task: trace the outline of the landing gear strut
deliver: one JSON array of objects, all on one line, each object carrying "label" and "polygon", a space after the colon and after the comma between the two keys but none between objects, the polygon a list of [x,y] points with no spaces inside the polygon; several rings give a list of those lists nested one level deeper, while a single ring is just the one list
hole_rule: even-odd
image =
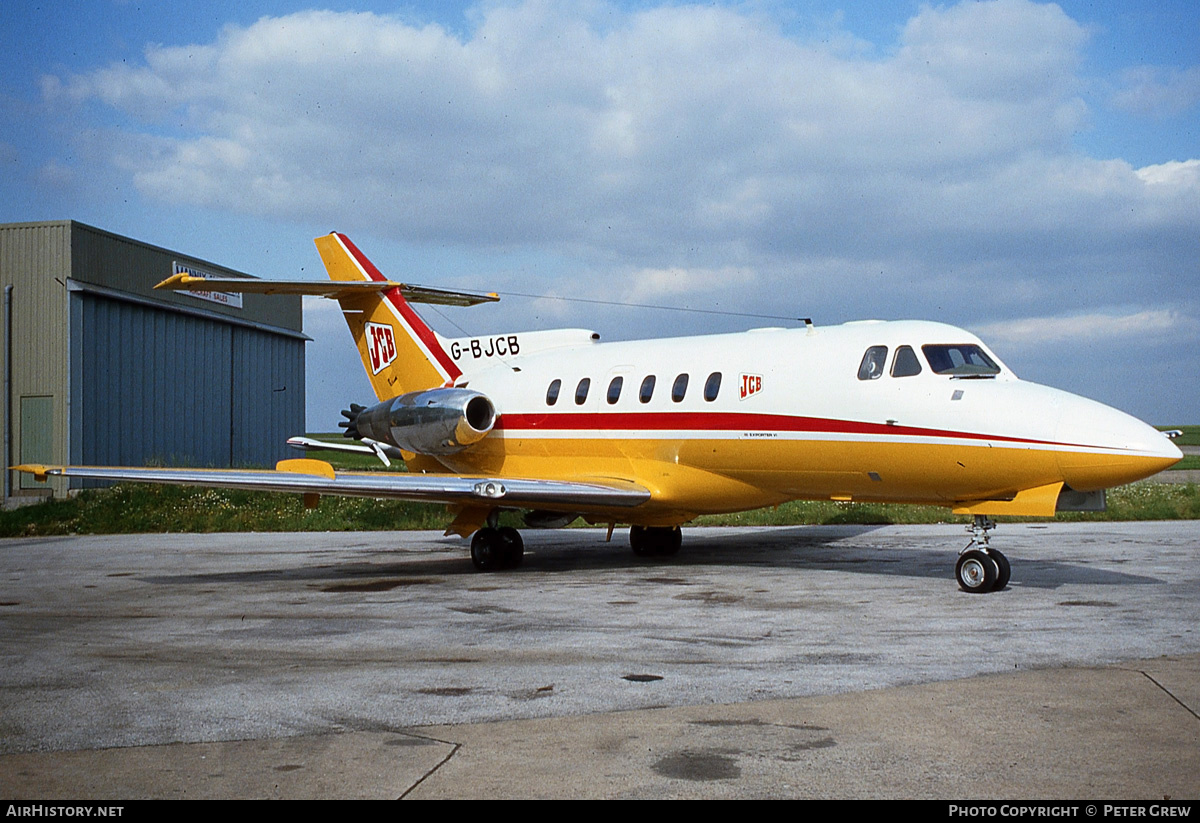
[{"label": "landing gear strut", "polygon": [[972,524],[967,530],[972,536],[971,541],[960,554],[955,569],[956,578],[961,588],[968,593],[984,593],[1005,588],[1010,580],[1011,568],[1008,560],[1002,552],[989,546],[989,531],[995,528],[995,522],[983,515],[975,515]]},{"label": "landing gear strut", "polygon": [[682,542],[682,533],[680,527],[646,527],[634,525],[630,530],[630,545],[635,555],[639,557],[658,556],[668,556],[676,554],[680,549]]}]

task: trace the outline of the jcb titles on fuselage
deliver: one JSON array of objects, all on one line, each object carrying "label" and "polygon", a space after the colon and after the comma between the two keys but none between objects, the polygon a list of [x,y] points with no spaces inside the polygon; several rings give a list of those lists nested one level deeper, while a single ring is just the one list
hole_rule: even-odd
[{"label": "jcb titles on fuselage", "polygon": [[476,359],[516,355],[520,353],[519,335],[503,335],[489,338],[473,338],[468,341],[455,341],[450,344],[450,356],[456,361],[468,356],[472,359]]}]

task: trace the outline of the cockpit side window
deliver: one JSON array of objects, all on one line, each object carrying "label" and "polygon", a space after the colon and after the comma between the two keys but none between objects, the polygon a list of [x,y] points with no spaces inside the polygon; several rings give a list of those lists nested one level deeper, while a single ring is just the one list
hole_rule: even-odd
[{"label": "cockpit side window", "polygon": [[903,377],[916,375],[923,371],[920,362],[912,348],[906,345],[898,348],[893,361],[891,371],[891,377]]},{"label": "cockpit side window", "polygon": [[1000,373],[1001,369],[977,344],[960,344],[938,345],[927,344],[922,346],[922,350],[931,368],[935,373],[962,377],[989,377]]},{"label": "cockpit side window", "polygon": [[888,350],[887,346],[873,346],[867,349],[860,364],[858,375],[858,380],[873,380],[883,376]]}]

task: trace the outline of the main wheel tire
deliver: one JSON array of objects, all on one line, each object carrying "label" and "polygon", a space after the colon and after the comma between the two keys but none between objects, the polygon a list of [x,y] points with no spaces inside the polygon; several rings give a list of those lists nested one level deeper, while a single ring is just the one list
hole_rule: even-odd
[{"label": "main wheel tire", "polygon": [[659,554],[666,556],[672,556],[678,553],[682,544],[682,532],[680,527],[677,526],[669,529],[663,529],[658,547],[659,547]]},{"label": "main wheel tire", "polygon": [[638,557],[646,557],[653,554],[653,542],[651,534],[652,530],[645,527],[635,525],[630,527],[630,543],[633,553]]},{"label": "main wheel tire", "polygon": [[1011,567],[1009,561],[1003,553],[995,549],[989,549],[987,553],[990,558],[995,562],[998,572],[992,591],[998,591],[1003,590],[1009,583],[1011,575]]},{"label": "main wheel tire", "polygon": [[502,568],[515,568],[521,565],[524,551],[522,538],[518,530],[512,527],[503,527],[498,530],[498,536],[501,544]]},{"label": "main wheel tire", "polygon": [[995,585],[998,573],[998,564],[982,551],[975,549],[962,552],[957,562],[955,572],[960,588],[969,593],[985,593],[991,590]]},{"label": "main wheel tire", "polygon": [[502,567],[503,555],[503,541],[498,531],[490,527],[485,527],[477,531],[472,538],[471,545],[471,559],[476,569],[485,572],[490,572]]}]

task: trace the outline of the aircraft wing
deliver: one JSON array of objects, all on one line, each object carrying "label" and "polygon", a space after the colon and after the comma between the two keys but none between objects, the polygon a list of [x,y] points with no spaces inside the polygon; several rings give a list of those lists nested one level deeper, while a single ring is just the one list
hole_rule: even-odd
[{"label": "aircraft wing", "polygon": [[648,489],[619,478],[589,478],[571,482],[533,479],[412,473],[360,472],[336,472],[327,462],[311,459],[283,460],[272,470],[161,468],[21,465],[13,468],[35,475],[40,481],[51,475],[94,479],[300,493],[399,499],[420,502],[485,505],[517,508],[560,507],[635,507],[651,498]]},{"label": "aircraft wing", "polygon": [[398,288],[408,302],[457,306],[471,306],[486,302],[496,302],[500,299],[495,293],[482,294],[425,287],[387,280],[377,281],[289,281],[242,278],[210,278],[178,273],[160,283],[154,288],[178,291],[207,291],[220,292],[320,296],[339,300],[357,294],[377,293]]}]

